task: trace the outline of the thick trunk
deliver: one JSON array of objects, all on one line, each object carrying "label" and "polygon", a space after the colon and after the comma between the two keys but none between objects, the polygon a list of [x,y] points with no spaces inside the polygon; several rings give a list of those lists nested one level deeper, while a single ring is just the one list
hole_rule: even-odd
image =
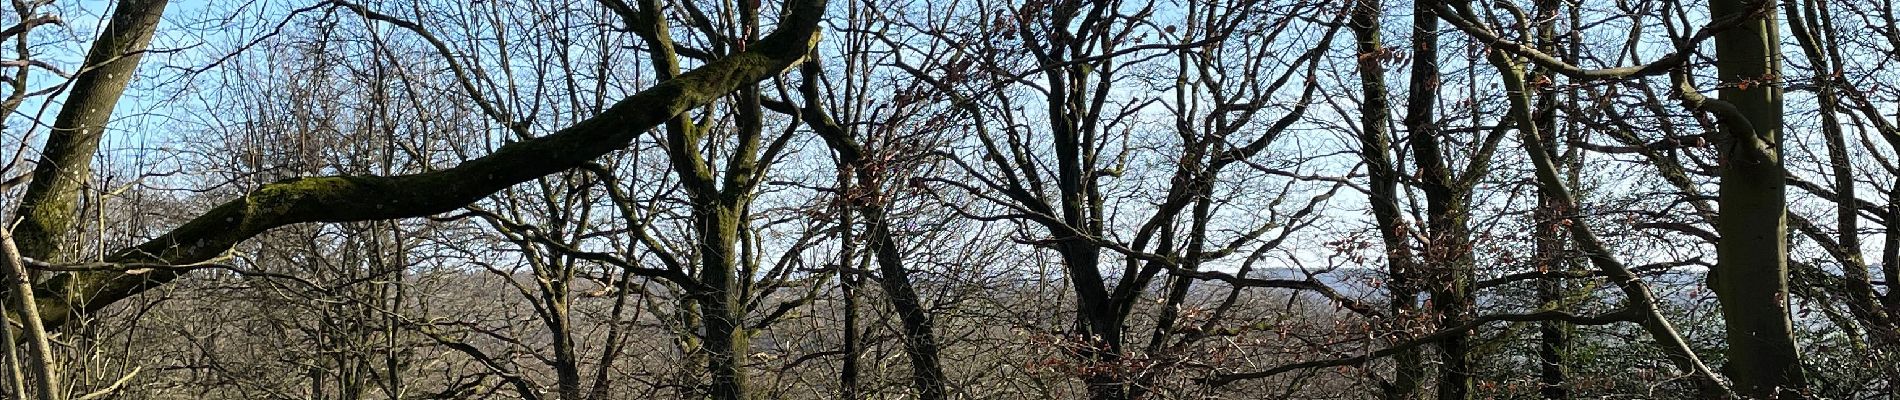
[{"label": "thick trunk", "polygon": [[1122,360],[1124,321],[1104,287],[1099,268],[1100,248],[1084,239],[1069,239],[1058,245],[1076,292],[1077,312],[1076,330],[1084,348],[1084,361],[1102,366],[1083,376],[1092,400],[1121,400],[1135,397],[1128,382],[1119,376],[1117,367]]},{"label": "thick trunk", "polygon": [[758,155],[762,132],[758,87],[752,86],[739,89],[734,112],[739,144],[728,159],[722,182],[717,185],[709,178],[711,166],[698,158],[698,140],[685,141],[690,144],[671,148],[676,165],[692,165],[677,171],[682,177],[694,176],[701,178],[687,187],[696,206],[694,210],[701,254],[701,299],[705,313],[705,347],[709,358],[708,367],[711,377],[711,395],[716,400],[748,400],[753,395],[749,388],[745,363],[749,350],[749,332],[746,323],[746,273],[740,267],[743,262],[739,248],[741,226],[747,223],[746,210],[752,198],[750,184],[758,170]]},{"label": "thick trunk", "polygon": [[126,0],[118,2],[106,28],[92,45],[79,74],[74,77],[69,95],[50,129],[32,180],[22,198],[18,215],[20,220],[15,236],[22,256],[40,260],[61,261],[65,259],[61,244],[74,222],[74,213],[83,190],[89,185],[91,164],[105,128],[122,94],[131,80],[168,4],[168,0]]},{"label": "thick trunk", "polygon": [[711,395],[714,400],[747,400],[749,395],[745,367],[745,357],[749,350],[748,334],[744,321],[745,314],[738,272],[738,253],[735,248],[739,235],[738,224],[742,222],[738,211],[722,207],[702,211],[701,222],[702,271],[701,282],[706,289],[699,297],[704,311],[705,338],[704,344],[708,357],[708,369],[711,376]]},{"label": "thick trunk", "polygon": [[566,298],[557,303],[548,304],[549,309],[556,315],[549,316],[548,330],[553,337],[551,345],[555,355],[553,365],[556,375],[558,390],[563,400],[578,400],[583,399],[582,379],[576,347],[568,320]]},{"label": "thick trunk", "polygon": [[[1566,383],[1568,373],[1565,361],[1569,352],[1572,325],[1561,321],[1539,321],[1538,332],[1539,387],[1542,398],[1548,400],[1563,400],[1571,398]],[[1539,271],[1568,270],[1560,225],[1562,211],[1557,206],[1562,203],[1547,190],[1539,188],[1539,210],[1535,218],[1536,264]],[[1542,309],[1562,309],[1567,284],[1563,278],[1545,278],[1536,282],[1536,294]],[[1555,143],[1548,140],[1542,147],[1548,150]]]},{"label": "thick trunk", "polygon": [[[1078,32],[1076,37],[1052,36],[1049,43],[1052,54],[1042,56],[1041,63],[1049,68],[1046,73],[1048,125],[1054,157],[1055,185],[1059,195],[1060,224],[1045,223],[1060,255],[1076,296],[1076,330],[1085,347],[1084,361],[1099,366],[1083,377],[1093,400],[1131,399],[1130,386],[1116,372],[1122,356],[1125,315],[1110,293],[1100,267],[1102,248],[1092,240],[1102,237],[1100,211],[1103,201],[1098,191],[1095,158],[1097,132],[1093,129],[1099,117],[1097,85],[1107,86],[1111,69],[1105,68],[1107,61],[1095,63],[1070,63],[1083,54],[1081,43],[1095,32]],[[1052,18],[1059,23],[1074,21],[1079,3],[1054,7]],[[1091,5],[1094,12],[1111,3],[1096,3]]]},{"label": "thick trunk", "polygon": [[[737,301],[709,301],[707,305],[705,349],[708,355],[708,367],[711,377],[711,397],[716,400],[747,400],[749,391],[744,363],[744,357],[749,347],[748,336],[743,324],[742,317],[732,304]],[[707,298],[716,298],[725,296],[709,294]]]},{"label": "thick trunk", "polygon": [[1718,264],[1711,283],[1720,302],[1726,327],[1728,364],[1724,368],[1741,396],[1768,399],[1797,398],[1807,385],[1789,315],[1785,178],[1781,157],[1783,99],[1780,72],[1781,57],[1776,12],[1747,0],[1715,0],[1710,3],[1711,15],[1718,19],[1745,13],[1757,13],[1760,18],[1717,34],[1715,46],[1721,100],[1730,103],[1739,113],[1723,123],[1726,142],[1722,147],[1718,223]]}]

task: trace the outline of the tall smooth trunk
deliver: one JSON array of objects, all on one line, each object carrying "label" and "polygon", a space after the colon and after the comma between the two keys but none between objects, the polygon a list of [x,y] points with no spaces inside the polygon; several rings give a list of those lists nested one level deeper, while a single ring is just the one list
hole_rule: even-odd
[{"label": "tall smooth trunk", "polygon": [[1723,368],[1741,396],[1760,399],[1798,398],[1807,385],[1789,314],[1788,257],[1785,180],[1781,154],[1783,104],[1780,41],[1775,10],[1748,0],[1711,0],[1710,13],[1717,19],[1750,14],[1758,17],[1715,35],[1716,60],[1721,100],[1732,104],[1740,114],[1721,124],[1726,142],[1721,147],[1718,230],[1718,264],[1710,283],[1720,301],[1726,327],[1728,364]]}]

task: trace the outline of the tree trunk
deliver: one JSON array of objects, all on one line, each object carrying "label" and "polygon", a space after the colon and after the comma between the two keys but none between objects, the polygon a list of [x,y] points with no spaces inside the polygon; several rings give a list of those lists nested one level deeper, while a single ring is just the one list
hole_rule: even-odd
[{"label": "tree trunk", "polygon": [[[1538,209],[1533,215],[1536,270],[1542,271],[1565,271],[1571,269],[1562,224],[1568,211],[1561,209],[1562,202],[1551,189],[1538,185]],[[1567,322],[1554,320],[1538,322],[1539,393],[1546,400],[1568,400],[1571,396],[1566,382],[1568,373],[1566,361],[1569,352],[1573,326]],[[1549,159],[1560,160],[1557,136],[1557,91],[1541,90],[1535,96],[1537,109],[1533,116],[1541,141],[1538,145]],[[1574,64],[1574,56],[1557,49],[1555,28],[1562,2],[1557,0],[1538,0],[1537,5],[1537,35],[1539,49],[1548,54],[1562,54]],[[1541,309],[1566,309],[1564,298],[1569,290],[1568,281],[1560,277],[1538,279],[1535,284],[1537,300]],[[1559,78],[1539,68],[1532,71],[1530,79],[1533,83]]]},{"label": "tree trunk", "polygon": [[701,219],[702,273],[701,283],[707,288],[699,296],[704,312],[705,339],[704,346],[708,354],[708,369],[711,375],[711,396],[717,400],[747,400],[749,391],[744,366],[749,347],[747,330],[744,321],[745,314],[737,268],[738,254],[735,248],[738,238],[738,225],[742,220],[736,210],[717,207],[696,218]]},{"label": "tree trunk", "polygon": [[80,73],[74,77],[69,95],[50,130],[31,181],[21,200],[19,212],[20,222],[15,236],[22,256],[45,261],[65,261],[61,243],[74,224],[74,213],[82,191],[90,182],[90,168],[106,126],[117,103],[133,76],[168,4],[168,0],[126,0],[118,2],[107,26],[89,50]]},{"label": "tree trunk", "polygon": [[1807,385],[1794,337],[1789,308],[1785,179],[1781,156],[1783,98],[1780,73],[1781,53],[1775,9],[1747,0],[1714,0],[1709,4],[1712,17],[1719,19],[1756,12],[1760,17],[1716,34],[1715,45],[1721,100],[1732,104],[1739,113],[1722,124],[1727,143],[1720,146],[1722,158],[1720,176],[1718,230],[1718,264],[1710,283],[1722,306],[1722,315],[1726,324],[1728,364],[1723,368],[1742,397],[1761,399],[1799,398]]},{"label": "tree trunk", "polygon": [[[857,400],[860,396],[859,378],[862,351],[861,345],[858,287],[860,280],[856,278],[855,271],[859,252],[857,238],[853,235],[855,227],[855,210],[849,207],[840,207],[838,237],[840,248],[835,274],[838,278],[843,311],[842,324],[842,359],[839,374],[839,398],[843,400]],[[837,184],[841,195],[833,200],[842,203],[857,201],[854,195],[860,192],[851,188],[853,168],[840,167],[837,174]]]},{"label": "tree trunk", "polygon": [[[1427,235],[1431,240],[1420,262],[1428,278],[1425,282],[1441,326],[1459,326],[1471,318],[1470,286],[1472,279],[1470,252],[1465,217],[1467,200],[1463,190],[1452,175],[1446,157],[1440,147],[1435,112],[1440,75],[1438,68],[1438,18],[1434,10],[1435,0],[1415,1],[1414,13],[1413,62],[1405,123],[1419,173],[1419,184],[1427,200]],[[1473,385],[1468,332],[1459,332],[1437,342],[1440,358],[1437,392],[1440,400],[1468,399]]]},{"label": "tree trunk", "polygon": [[884,216],[881,208],[877,210],[865,210],[866,222],[871,225],[872,241],[881,277],[878,281],[897,312],[903,329],[905,351],[911,362],[913,384],[918,391],[920,400],[942,400],[948,398],[947,377],[941,368],[940,351],[934,333],[933,322],[913,286]]},{"label": "tree trunk", "polygon": [[[1561,321],[1543,321],[1538,323],[1539,392],[1544,400],[1565,400],[1571,398],[1566,383],[1568,373],[1565,360],[1569,351],[1572,325]],[[1536,213],[1534,238],[1536,243],[1535,261],[1539,271],[1561,271],[1569,269],[1560,225],[1563,218],[1559,200],[1548,190],[1540,187],[1538,212]],[[1535,282],[1537,299],[1542,309],[1561,309],[1568,286],[1563,277],[1542,278]],[[1545,143],[1539,147],[1549,151],[1555,143],[1547,138]]]},{"label": "tree trunk", "polygon": [[[1383,45],[1380,28],[1383,9],[1381,0],[1359,0],[1353,10],[1351,27],[1357,41],[1357,53],[1362,97],[1360,154],[1367,166],[1370,194],[1368,198],[1385,253],[1388,278],[1386,284],[1389,295],[1396,341],[1403,342],[1412,336],[1405,321],[1417,312],[1417,295],[1411,281],[1414,261],[1408,242],[1406,224],[1402,218],[1398,188],[1400,173],[1392,158],[1390,125],[1392,121],[1383,55],[1387,51]],[[1392,384],[1384,388],[1384,397],[1389,400],[1417,399],[1426,372],[1421,352],[1415,348],[1409,348],[1394,355],[1394,376]]]},{"label": "tree trunk", "polygon": [[[947,380],[940,363],[940,351],[935,337],[932,319],[919,297],[909,276],[901,251],[889,226],[886,203],[874,199],[881,196],[871,199],[848,201],[857,205],[853,210],[863,217],[868,235],[864,241],[870,245],[878,270],[878,282],[899,317],[904,348],[911,364],[912,383],[921,400],[942,400],[947,398]],[[863,170],[866,161],[863,146],[817,102],[822,96],[817,83],[822,80],[823,70],[819,60],[809,60],[800,68],[804,78],[799,89],[807,102],[800,112],[804,122],[814,130],[838,156],[840,169],[848,171]],[[879,190],[879,177],[856,174],[856,179],[841,181],[845,193]]]}]

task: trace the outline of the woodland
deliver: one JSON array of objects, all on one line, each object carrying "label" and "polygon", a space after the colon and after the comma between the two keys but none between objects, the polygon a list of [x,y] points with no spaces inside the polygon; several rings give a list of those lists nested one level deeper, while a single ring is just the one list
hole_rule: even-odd
[{"label": "woodland", "polygon": [[0,400],[213,399],[847,399],[1439,399],[1900,399],[1900,72],[1900,7],[1888,0],[9,0],[0,14],[0,323]]}]

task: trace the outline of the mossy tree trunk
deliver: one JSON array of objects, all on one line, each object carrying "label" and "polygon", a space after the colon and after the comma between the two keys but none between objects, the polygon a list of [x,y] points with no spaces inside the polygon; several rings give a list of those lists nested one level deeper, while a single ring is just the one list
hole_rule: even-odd
[{"label": "mossy tree trunk", "polygon": [[[786,136],[767,144],[763,132],[763,107],[759,85],[755,81],[732,90],[730,110],[734,125],[731,150],[710,152],[726,155],[722,166],[705,157],[706,149],[721,147],[708,145],[710,130],[684,115],[667,120],[664,145],[671,166],[691,204],[699,265],[696,287],[688,292],[700,307],[711,398],[722,400],[743,400],[751,397],[745,363],[749,348],[749,328],[746,322],[750,270],[742,268],[741,233],[749,222],[748,210],[772,156],[784,147]],[[641,0],[634,6],[609,2],[648,44],[647,51],[655,72],[664,77],[678,76],[681,62],[659,0]],[[710,36],[732,38],[714,44],[716,53],[770,44],[757,38],[760,11],[758,2],[740,2],[737,15],[743,33],[703,32]],[[823,4],[818,4],[811,18],[823,13]],[[745,54],[726,55],[721,61]]]},{"label": "mossy tree trunk", "polygon": [[[70,257],[61,250],[76,221],[76,211],[91,182],[91,166],[107,124],[120,98],[129,84],[167,6],[169,0],[127,0],[118,3],[100,36],[94,41],[70,87],[68,97],[55,118],[18,208],[5,219],[10,226],[0,227],[0,247],[9,270],[5,272],[11,299],[1,314],[17,316],[23,328],[19,339],[27,342],[36,394],[40,399],[62,399],[64,395],[45,329],[58,323],[46,321],[32,285],[34,279],[24,260],[64,261]],[[7,111],[18,105],[17,97],[8,100]],[[25,385],[16,387],[24,393]],[[15,374],[13,379],[26,378]]]},{"label": "mossy tree trunk", "polygon": [[22,256],[45,261],[64,261],[68,255],[62,253],[63,243],[75,223],[75,211],[83,193],[90,184],[92,162],[114,109],[134,74],[170,0],[126,0],[118,2],[106,27],[91,47],[78,74],[74,77],[68,97],[57,115],[33,174],[33,178],[22,198],[18,212],[20,223],[15,235]]}]

